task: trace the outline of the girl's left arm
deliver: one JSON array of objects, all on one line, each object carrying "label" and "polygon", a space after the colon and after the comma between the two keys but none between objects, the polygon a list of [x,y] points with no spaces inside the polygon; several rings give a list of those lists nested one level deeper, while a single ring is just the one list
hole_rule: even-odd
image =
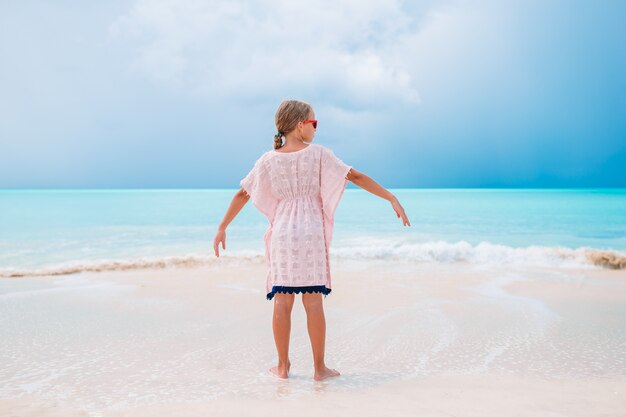
[{"label": "girl's left arm", "polygon": [[356,185],[371,193],[380,197],[390,202],[398,218],[402,217],[403,225],[410,226],[410,223],[403,208],[396,197],[390,192],[375,181],[370,177],[363,173],[353,168],[347,174],[346,178]]}]

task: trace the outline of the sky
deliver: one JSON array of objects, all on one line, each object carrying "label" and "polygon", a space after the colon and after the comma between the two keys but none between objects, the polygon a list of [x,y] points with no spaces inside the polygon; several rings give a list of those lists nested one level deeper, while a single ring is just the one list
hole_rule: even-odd
[{"label": "sky", "polygon": [[75,0],[0,2],[0,188],[236,188],[260,155],[273,148],[275,110],[284,98],[300,99],[313,104],[319,124],[314,141],[332,149],[339,158],[387,188],[496,188],[626,187],[626,19],[626,3],[620,1],[496,0],[430,0],[426,1],[316,0],[301,3],[287,0],[148,0],[89,2]]}]

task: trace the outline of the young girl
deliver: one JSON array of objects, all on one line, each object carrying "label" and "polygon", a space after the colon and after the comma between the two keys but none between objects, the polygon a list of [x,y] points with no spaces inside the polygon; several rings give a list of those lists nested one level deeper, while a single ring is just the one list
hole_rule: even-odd
[{"label": "young girl", "polygon": [[274,149],[262,154],[248,174],[240,182],[241,188],[235,195],[214,237],[215,256],[219,257],[219,243],[225,248],[227,227],[250,198],[256,208],[268,218],[269,226],[264,237],[268,271],[266,281],[266,299],[274,299],[273,328],[279,363],[269,371],[280,378],[288,378],[290,363],[288,356],[292,306],[296,294],[301,292],[314,359],[314,377],[316,381],[339,375],[338,371],[326,367],[324,358],[326,326],[322,298],[331,292],[329,253],[335,211],[348,181],[388,201],[405,226],[411,226],[403,208],[396,197],[369,177],[341,161],[330,149],[312,142],[318,124],[312,107],[307,103],[296,100],[284,100],[277,109],[275,121],[278,132],[274,137]]}]

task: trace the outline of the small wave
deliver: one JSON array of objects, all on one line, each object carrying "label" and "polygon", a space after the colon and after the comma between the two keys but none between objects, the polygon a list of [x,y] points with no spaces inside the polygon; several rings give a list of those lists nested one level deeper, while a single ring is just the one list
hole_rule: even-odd
[{"label": "small wave", "polygon": [[[70,262],[37,269],[0,269],[0,277],[11,278],[67,275],[85,272],[125,271],[149,269],[184,268],[215,265],[219,260],[213,256],[205,255],[184,255],[159,258],[141,258],[128,260],[112,261],[104,260],[104,261]],[[223,256],[227,261],[241,262],[252,261],[262,256],[252,253],[246,252],[238,254],[238,256]]]},{"label": "small wave", "polygon": [[351,248],[342,248],[332,251],[339,257],[349,259],[376,259],[383,260],[387,259],[411,261],[416,262],[489,264],[494,265],[518,265],[564,267],[582,267],[591,265],[615,269],[626,269],[626,252],[603,250],[586,247],[576,248],[536,246],[520,247],[514,247],[486,242],[473,245],[465,241],[461,241],[454,243],[443,241],[435,241],[420,243],[391,243],[387,240],[381,239],[362,240]]},{"label": "small wave", "polygon": [[[568,267],[585,267],[594,266],[613,269],[626,269],[626,252],[595,249],[533,246],[518,248],[486,242],[482,242],[474,246],[464,241],[453,243],[442,241],[419,243],[397,243],[391,244],[387,241],[360,240],[359,244],[330,249],[333,258],[365,261],[372,260],[389,260],[420,263],[462,263],[500,265],[513,265]],[[222,266],[265,262],[263,251],[242,251],[217,258],[213,255],[202,255],[196,254],[148,259],[143,258],[115,261],[108,260],[83,262],[72,262],[36,269],[0,269],[0,277],[11,278],[44,276],[67,275],[84,272],[126,271],[132,270]]]},{"label": "small wave", "polygon": [[589,261],[595,265],[606,267],[613,269],[626,269],[626,257],[617,254],[609,251],[590,250],[586,254]]}]

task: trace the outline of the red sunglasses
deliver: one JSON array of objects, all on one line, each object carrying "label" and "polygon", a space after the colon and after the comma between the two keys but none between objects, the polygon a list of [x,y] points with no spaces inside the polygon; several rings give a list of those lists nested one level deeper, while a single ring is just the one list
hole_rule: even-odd
[{"label": "red sunglasses", "polygon": [[308,123],[312,123],[315,130],[317,127],[317,125],[318,121],[313,119],[309,119],[311,120],[307,120],[303,121],[304,124]]}]

